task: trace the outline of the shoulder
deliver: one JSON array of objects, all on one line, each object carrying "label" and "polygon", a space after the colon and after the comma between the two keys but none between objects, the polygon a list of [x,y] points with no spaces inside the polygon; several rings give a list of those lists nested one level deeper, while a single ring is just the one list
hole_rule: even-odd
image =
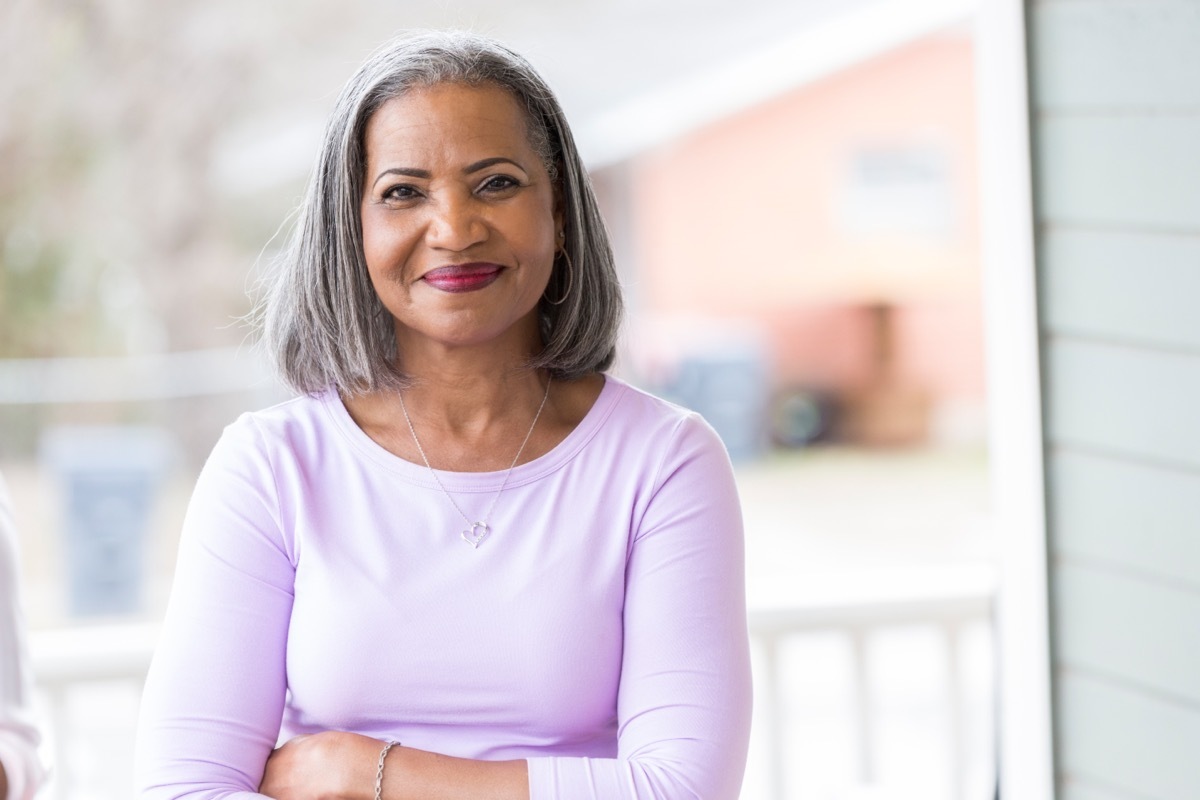
[{"label": "shoulder", "polygon": [[716,432],[699,413],[617,380],[613,386],[617,393],[610,419],[610,436],[612,458],[606,465],[607,471],[623,473],[638,484],[639,501],[634,516],[637,542],[654,531],[667,530],[687,520],[705,519],[707,528],[724,531],[740,530],[740,509],[734,473],[726,448]]},{"label": "shoulder", "polygon": [[612,416],[622,426],[653,437],[660,442],[666,437],[674,441],[681,438],[701,440],[723,449],[716,433],[700,414],[636,387],[620,379],[606,376],[614,394]]},{"label": "shoulder", "polygon": [[340,402],[332,389],[321,392],[298,396],[261,410],[245,412],[225,428],[214,451],[214,456],[230,450],[242,451],[248,448],[269,453],[283,449],[295,453],[311,448],[317,442],[333,434],[336,427],[336,420],[330,404]]},{"label": "shoulder", "polygon": [[185,525],[185,535],[203,538],[211,548],[214,542],[223,542],[222,547],[245,547],[259,535],[268,537],[277,548],[293,554],[291,514],[297,497],[302,497],[309,478],[322,470],[322,454],[327,452],[333,424],[326,406],[330,398],[322,394],[300,396],[261,410],[244,413],[225,428],[205,463],[195,485]]},{"label": "shoulder", "polygon": [[728,456],[723,443],[715,431],[700,414],[610,376],[606,393],[611,395],[610,406],[604,428],[608,437],[619,441],[623,462],[633,458],[653,465],[659,477],[683,463],[699,458],[709,459],[721,464],[728,464]]},{"label": "shoulder", "polygon": [[334,417],[328,407],[330,401],[337,402],[337,395],[331,392],[300,396],[264,409],[243,413],[225,428],[210,453],[201,472],[201,485],[212,483],[224,492],[230,491],[230,483],[248,490],[276,493],[281,483],[289,482],[289,476],[305,475],[320,465],[323,453],[328,453],[330,438],[339,438]]}]

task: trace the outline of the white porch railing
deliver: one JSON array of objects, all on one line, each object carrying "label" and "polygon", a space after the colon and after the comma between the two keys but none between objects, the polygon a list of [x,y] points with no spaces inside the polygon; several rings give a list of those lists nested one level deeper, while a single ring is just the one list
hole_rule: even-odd
[{"label": "white porch railing", "polygon": [[877,779],[874,740],[876,714],[868,684],[867,640],[873,634],[891,627],[922,625],[936,627],[945,638],[947,663],[946,698],[950,715],[949,734],[950,784],[956,799],[968,797],[964,742],[966,701],[961,660],[961,633],[968,624],[990,621],[996,589],[995,571],[987,564],[926,569],[895,569],[821,576],[817,579],[797,577],[800,587],[786,606],[751,608],[749,616],[750,635],[759,643],[762,656],[760,681],[756,686],[757,706],[766,717],[769,800],[785,800],[787,755],[784,751],[786,719],[780,708],[784,678],[779,668],[779,645],[784,638],[819,631],[837,631],[848,637],[852,652],[854,725],[859,782],[870,785]]},{"label": "white porch railing", "polygon": [[69,752],[71,726],[68,713],[69,694],[74,687],[102,682],[124,682],[134,687],[139,694],[145,679],[158,634],[159,625],[143,624],[104,624],[31,632],[30,649],[36,692],[46,705],[49,727],[47,732],[53,766],[52,797],[56,800],[72,800],[70,790],[75,783],[66,772],[70,763]]}]

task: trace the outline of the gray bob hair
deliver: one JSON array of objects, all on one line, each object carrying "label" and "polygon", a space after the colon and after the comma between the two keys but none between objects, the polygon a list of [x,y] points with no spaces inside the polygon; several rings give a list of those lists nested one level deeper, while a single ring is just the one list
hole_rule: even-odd
[{"label": "gray bob hair", "polygon": [[345,395],[410,385],[396,346],[394,321],[372,287],[364,257],[360,211],[366,160],[364,134],[369,119],[384,103],[413,89],[444,83],[497,86],[509,92],[525,111],[531,146],[540,154],[556,187],[564,222],[565,243],[556,258],[547,290],[537,306],[544,349],[530,360],[529,366],[546,369],[557,379],[568,380],[611,367],[622,314],[622,300],[609,239],[587,174],[560,105],[547,84],[524,58],[493,40],[464,32],[426,32],[394,39],[375,52],[344,86],[327,125],[316,166],[288,243],[275,264],[275,273],[256,311],[263,342],[286,384],[304,394],[335,387]]}]

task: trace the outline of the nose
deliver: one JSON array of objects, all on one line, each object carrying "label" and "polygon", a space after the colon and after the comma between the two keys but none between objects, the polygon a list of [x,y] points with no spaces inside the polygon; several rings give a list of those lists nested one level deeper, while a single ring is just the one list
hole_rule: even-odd
[{"label": "nose", "polygon": [[431,209],[432,215],[427,228],[426,241],[433,248],[454,251],[463,251],[487,238],[487,225],[478,203],[470,196],[461,196],[457,194],[442,197]]}]

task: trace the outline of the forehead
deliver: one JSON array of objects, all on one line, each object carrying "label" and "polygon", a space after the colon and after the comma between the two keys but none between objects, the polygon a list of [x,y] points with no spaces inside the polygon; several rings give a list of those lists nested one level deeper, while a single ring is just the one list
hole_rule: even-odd
[{"label": "forehead", "polygon": [[364,140],[368,164],[399,158],[465,158],[479,156],[481,151],[490,151],[486,155],[533,156],[525,113],[515,98],[507,90],[488,84],[475,86],[456,83],[444,83],[414,89],[384,102],[368,120]]}]

